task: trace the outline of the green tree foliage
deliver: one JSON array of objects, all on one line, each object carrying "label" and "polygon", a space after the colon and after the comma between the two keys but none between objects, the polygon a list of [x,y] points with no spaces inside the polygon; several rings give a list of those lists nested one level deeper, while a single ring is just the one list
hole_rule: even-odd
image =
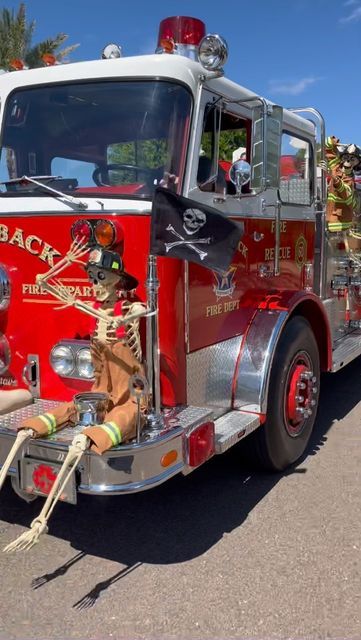
[{"label": "green tree foliage", "polygon": [[32,41],[36,25],[35,21],[27,22],[26,7],[24,3],[21,3],[17,11],[11,10],[4,8],[0,11],[0,68],[11,70],[10,65],[11,61],[15,59],[21,59],[29,68],[44,66],[42,59],[43,54],[53,54],[57,61],[64,61],[67,57],[79,44],[73,45],[60,49],[60,48],[67,39],[67,35],[60,33],[55,36],[37,44],[33,45]]},{"label": "green tree foliage", "polygon": [[[167,156],[167,141],[163,139],[150,139],[148,140],[140,140],[115,144],[110,147],[108,151],[108,162],[111,164],[126,164],[134,166],[138,168],[155,169],[166,166]],[[110,176],[110,180],[111,184],[124,184],[134,182],[143,179],[148,173],[133,170],[127,171],[123,169],[119,171],[113,170]]]}]

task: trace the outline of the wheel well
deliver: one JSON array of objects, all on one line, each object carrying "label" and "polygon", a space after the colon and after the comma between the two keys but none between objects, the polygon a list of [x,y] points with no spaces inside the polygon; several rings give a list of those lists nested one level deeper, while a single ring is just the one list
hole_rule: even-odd
[{"label": "wheel well", "polygon": [[329,371],[331,367],[331,350],[329,342],[330,340],[329,327],[324,313],[320,307],[311,300],[304,300],[297,305],[290,315],[289,319],[298,315],[304,317],[309,323],[315,336],[319,350],[321,371]]}]

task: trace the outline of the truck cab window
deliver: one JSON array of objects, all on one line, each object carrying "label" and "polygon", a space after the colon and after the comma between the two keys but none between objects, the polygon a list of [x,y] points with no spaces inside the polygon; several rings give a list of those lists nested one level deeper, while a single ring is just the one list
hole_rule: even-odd
[{"label": "truck cab window", "polygon": [[[224,111],[220,115],[221,118],[219,130],[219,136],[214,130],[212,112],[206,114],[202,136],[198,171],[197,178],[198,185],[201,190],[216,192],[221,192],[234,195],[236,191],[234,186],[229,177],[229,170],[233,162],[242,157],[248,160],[248,153],[250,138],[250,124],[247,120]],[[211,176],[212,159],[218,158],[216,167],[213,173],[213,180],[205,183],[205,178]]]},{"label": "truck cab window", "polygon": [[282,202],[292,204],[307,205],[311,205],[312,183],[312,149],[309,142],[297,136],[287,133],[283,133],[282,140],[280,163],[280,193]]},{"label": "truck cab window", "polygon": [[[101,192],[114,197],[124,195],[150,199],[156,186],[165,182],[165,176],[171,176],[168,187],[174,189],[182,184],[192,99],[190,93],[182,86],[174,82],[162,81],[123,80],[82,82],[65,85],[46,85],[24,90],[20,88],[12,94],[5,106],[1,158],[1,173],[3,181],[18,178],[24,175],[58,175],[71,182],[73,189],[90,195]],[[25,190],[23,185],[12,185],[12,193],[18,190]],[[10,163],[10,149],[13,159]]]}]

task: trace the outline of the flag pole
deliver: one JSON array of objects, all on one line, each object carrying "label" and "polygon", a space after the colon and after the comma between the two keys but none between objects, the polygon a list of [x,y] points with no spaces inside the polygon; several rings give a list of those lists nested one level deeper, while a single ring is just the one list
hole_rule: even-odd
[{"label": "flag pole", "polygon": [[146,287],[147,295],[147,305],[150,312],[156,312],[146,318],[146,327],[147,331],[146,338],[146,350],[147,374],[150,392],[151,406],[148,415],[148,423],[149,431],[155,434],[161,430],[163,423],[161,414],[160,395],[160,363],[159,340],[158,313],[158,296],[159,282],[157,274],[157,260],[155,256],[150,253],[148,261]]}]

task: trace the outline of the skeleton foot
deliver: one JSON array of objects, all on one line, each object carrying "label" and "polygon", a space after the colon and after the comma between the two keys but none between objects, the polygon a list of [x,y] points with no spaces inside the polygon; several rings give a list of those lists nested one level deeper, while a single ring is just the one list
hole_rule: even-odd
[{"label": "skeleton foot", "polygon": [[48,532],[48,528],[45,519],[40,517],[36,519],[31,523],[31,529],[25,532],[14,541],[6,546],[3,550],[4,552],[9,553],[22,550],[26,551],[31,549],[34,545],[38,543],[41,535]]},{"label": "skeleton foot", "polygon": [[84,434],[77,434],[74,438],[70,447],[67,455],[57,477],[38,517],[32,521],[30,530],[24,533],[11,543],[4,548],[4,552],[11,552],[21,550],[27,551],[38,542],[42,534],[47,533],[48,529],[47,523],[62,492],[71,475],[75,470],[85,450],[89,447],[90,441]]}]

